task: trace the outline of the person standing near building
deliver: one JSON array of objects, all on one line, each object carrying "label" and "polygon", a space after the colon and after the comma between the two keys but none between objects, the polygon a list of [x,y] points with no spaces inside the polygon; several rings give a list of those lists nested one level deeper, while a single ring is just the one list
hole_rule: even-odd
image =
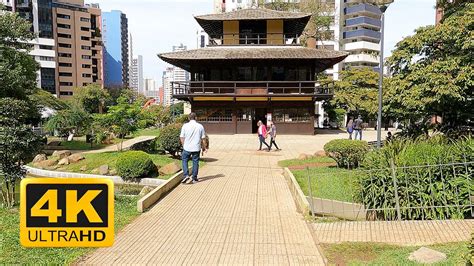
[{"label": "person standing near building", "polygon": [[355,132],[355,140],[357,140],[359,136],[359,140],[363,140],[362,139],[363,121],[361,116],[360,114],[356,120],[355,120],[353,124],[353,128]]},{"label": "person standing near building", "polygon": [[268,150],[266,151],[270,151],[270,147],[266,142],[265,140],[267,136],[267,130],[266,126],[261,122],[263,121],[259,121],[257,122],[258,130],[258,136],[260,144],[259,151],[262,150],[262,144],[266,144],[264,145],[267,146]]},{"label": "person standing near building", "polygon": [[271,138],[270,145],[269,151],[270,149],[271,151],[272,145],[275,145],[277,151],[281,150],[278,146],[276,142],[275,141],[277,133],[276,125],[272,122],[270,122],[270,129],[269,134]]},{"label": "person standing near building", "polygon": [[[201,148],[201,142],[206,138],[206,134],[204,128],[200,123],[196,122],[196,114],[193,112],[188,115],[189,122],[183,125],[181,130],[180,137],[181,144],[183,145],[182,159],[183,177],[182,183],[186,183],[191,178],[193,184],[198,182],[198,178],[199,164]],[[188,163],[189,159],[192,159],[192,176],[189,175]]]},{"label": "person standing near building", "polygon": [[352,134],[354,129],[353,126],[354,126],[353,124],[354,122],[352,117],[350,117],[349,121],[347,123],[346,128],[349,135],[349,139],[352,140]]}]

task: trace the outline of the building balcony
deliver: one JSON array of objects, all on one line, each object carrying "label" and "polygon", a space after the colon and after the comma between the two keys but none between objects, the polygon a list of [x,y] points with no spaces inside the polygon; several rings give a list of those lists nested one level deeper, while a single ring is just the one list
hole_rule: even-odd
[{"label": "building balcony", "polygon": [[344,44],[344,50],[347,51],[359,50],[363,50],[380,51],[380,44],[366,41],[360,41],[356,42],[351,42]]},{"label": "building balcony", "polygon": [[366,14],[372,14],[381,15],[381,13],[380,9],[376,6],[364,3],[362,3],[360,4],[348,7],[344,9],[344,13],[347,15]]},{"label": "building balcony", "polygon": [[381,33],[380,32],[367,29],[358,29],[360,30],[348,31],[343,33],[343,38],[346,39],[356,39],[363,38],[375,40],[379,41],[381,37]]},{"label": "building balcony", "polygon": [[356,54],[354,55],[350,55],[346,58],[344,62],[347,63],[363,63],[378,64],[379,62],[379,57],[375,55],[367,54]]},{"label": "building balcony", "polygon": [[300,45],[300,39],[298,34],[278,33],[251,33],[247,34],[231,34],[209,35],[209,42],[208,46],[233,45]]},{"label": "building balcony", "polygon": [[380,28],[381,26],[381,22],[380,20],[368,17],[363,16],[361,17],[347,19],[345,25],[346,27],[363,26],[367,26],[371,27]]},{"label": "building balcony", "polygon": [[292,100],[303,100],[326,99],[331,98],[334,93],[334,86],[333,82],[322,83],[315,81],[192,81],[188,82],[172,82],[172,89],[173,97],[179,99],[196,99],[200,97],[204,99],[218,98],[229,101],[250,99],[269,100],[287,99]]}]

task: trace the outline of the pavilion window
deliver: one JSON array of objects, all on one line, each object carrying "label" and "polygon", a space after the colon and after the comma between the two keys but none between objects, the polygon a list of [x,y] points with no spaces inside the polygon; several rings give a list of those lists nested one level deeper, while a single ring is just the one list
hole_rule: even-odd
[{"label": "pavilion window", "polygon": [[231,122],[232,120],[232,110],[230,109],[208,108],[198,108],[193,111],[196,113],[198,121],[205,122]]},{"label": "pavilion window", "polygon": [[252,121],[252,108],[241,108],[236,110],[237,121],[242,122]]},{"label": "pavilion window", "polygon": [[283,66],[274,66],[270,69],[272,69],[272,74],[271,72],[272,77],[271,80],[274,81],[284,81],[285,79],[285,70]]},{"label": "pavilion window", "polygon": [[274,109],[273,114],[273,119],[276,123],[280,122],[281,123],[286,123],[305,122],[309,122],[311,118],[310,114],[307,108],[291,108],[289,109]]}]

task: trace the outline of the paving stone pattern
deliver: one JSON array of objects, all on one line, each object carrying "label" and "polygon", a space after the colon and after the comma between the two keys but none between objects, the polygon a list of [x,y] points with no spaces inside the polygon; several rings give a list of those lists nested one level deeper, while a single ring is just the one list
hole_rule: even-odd
[{"label": "paving stone pattern", "polygon": [[296,209],[292,196],[277,164],[279,160],[297,157],[299,153],[312,153],[321,149],[328,138],[344,138],[345,134],[328,136],[279,136],[277,142],[283,150],[279,152],[256,151],[259,143],[255,135],[210,136],[210,152],[203,158],[209,162],[201,170],[199,175],[202,181],[193,185],[180,185],[156,205],[122,230],[117,236],[113,247],[98,249],[79,262],[87,264],[210,264],[232,265],[239,264],[321,265],[325,262],[311,234],[310,228]]}]

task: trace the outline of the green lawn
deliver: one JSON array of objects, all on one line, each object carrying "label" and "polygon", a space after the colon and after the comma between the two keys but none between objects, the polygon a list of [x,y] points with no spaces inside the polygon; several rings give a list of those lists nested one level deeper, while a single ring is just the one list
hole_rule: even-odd
[{"label": "green lawn", "polygon": [[325,157],[313,157],[305,160],[293,159],[285,160],[281,161],[280,160],[278,164],[282,167],[301,166],[307,165],[309,166],[313,164],[324,163],[322,164],[330,163],[334,163],[336,162],[332,159],[324,156]]},{"label": "green lawn", "polygon": [[[93,249],[88,248],[25,248],[20,245],[19,240],[19,216],[18,209],[13,209],[9,210],[0,208],[0,265],[11,264],[39,264],[48,265],[52,264],[57,265],[69,264]],[[136,217],[140,214],[137,212],[136,203],[138,200],[138,196],[117,196],[115,200],[115,212],[114,219],[116,232],[132,221]]]},{"label": "green lawn", "polygon": [[92,147],[90,143],[86,143],[86,139],[85,135],[80,137],[75,137],[74,140],[70,141],[65,140],[61,138],[55,137],[48,137],[48,144],[52,141],[60,141],[61,143],[61,148],[62,146],[64,150],[94,150],[103,148],[107,146],[106,144],[93,144]]},{"label": "green lawn", "polygon": [[134,138],[135,137],[142,136],[159,136],[160,130],[162,129],[156,128],[149,128],[145,129],[141,129],[133,133]]},{"label": "green lawn", "polygon": [[[102,165],[108,165],[110,169],[115,169],[118,156],[121,152],[105,152],[107,153],[88,154],[84,154],[85,159],[80,161],[76,163],[61,167],[63,171],[70,172],[87,173],[91,173],[94,169],[98,168]],[[156,154],[149,154],[151,159],[156,165],[163,166],[177,160],[168,155]],[[163,179],[167,179],[171,176],[160,176],[157,178]],[[87,167],[85,171],[80,170],[83,166]]]},{"label": "green lawn", "polygon": [[[309,196],[308,175],[310,176],[312,193],[313,197],[316,197],[341,201],[354,202],[353,196],[355,191],[354,190],[356,185],[357,173],[353,171],[329,166],[335,164],[334,160],[328,157],[314,157],[309,159],[303,160],[294,159],[290,160],[280,161],[279,165],[283,167],[288,167],[294,175],[301,188],[305,195]],[[307,166],[310,170],[305,170]]]},{"label": "green lawn", "polygon": [[[403,247],[383,244],[363,243],[345,243],[343,244],[322,244],[323,253],[327,258],[329,262],[329,265],[421,265],[408,260],[408,255],[420,247]],[[468,242],[460,242],[458,243],[453,243],[429,246],[429,248],[445,253],[447,256],[447,260],[434,265],[466,265],[468,250]]]}]

